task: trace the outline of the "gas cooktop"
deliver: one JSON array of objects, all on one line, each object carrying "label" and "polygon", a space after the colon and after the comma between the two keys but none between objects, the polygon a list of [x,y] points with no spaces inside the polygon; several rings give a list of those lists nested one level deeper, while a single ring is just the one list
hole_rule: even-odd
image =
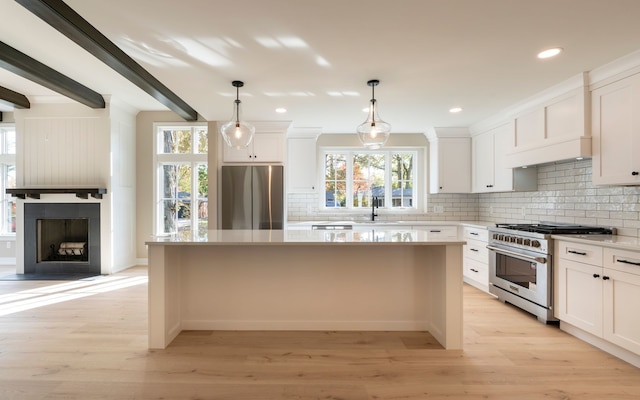
[{"label": "gas cooktop", "polygon": [[507,229],[517,231],[538,233],[545,234],[615,234],[615,228],[595,226],[578,225],[549,222],[543,222],[535,224],[518,224],[500,223],[496,224],[497,228]]}]

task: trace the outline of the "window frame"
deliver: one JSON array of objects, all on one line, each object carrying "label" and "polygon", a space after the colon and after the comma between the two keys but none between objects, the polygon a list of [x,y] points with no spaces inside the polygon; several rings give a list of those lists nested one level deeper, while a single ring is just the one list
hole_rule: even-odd
[{"label": "window frame", "polygon": [[[426,195],[422,190],[426,183],[424,180],[427,175],[424,171],[426,149],[421,147],[409,147],[397,146],[371,150],[360,147],[327,146],[319,148],[318,168],[320,172],[319,186],[320,190],[319,201],[319,212],[324,213],[343,213],[347,214],[359,213],[367,209],[367,207],[353,207],[353,154],[374,153],[385,153],[385,199],[384,206],[378,208],[388,214],[400,213],[405,214],[420,214],[425,212],[426,202]],[[395,153],[410,153],[414,156],[413,177],[413,207],[392,207],[392,169],[391,156]],[[325,162],[327,154],[346,154],[346,181],[346,207],[326,207],[326,177]]]},{"label": "window frame", "polygon": [[[169,164],[189,164],[191,168],[191,181],[192,205],[195,204],[193,197],[198,195],[198,165],[206,165],[209,174],[208,152],[202,153],[195,153],[193,149],[197,150],[197,138],[196,131],[204,129],[208,133],[208,125],[205,123],[153,123],[153,205],[152,209],[153,215],[153,228],[154,235],[163,236],[174,234],[178,232],[163,232],[163,211],[161,204],[165,198],[161,192],[163,175],[162,174],[162,166]],[[175,130],[191,130],[191,153],[177,153],[167,154],[159,152],[160,136],[162,130],[168,128]],[[193,211],[193,206],[190,217],[190,221],[192,229],[197,228],[199,221],[198,213]]]},{"label": "window frame", "polygon": [[[17,137],[16,128],[14,123],[0,123],[0,189],[2,192],[2,203],[0,206],[1,217],[0,226],[0,237],[6,237],[15,238],[16,234],[15,226],[16,220],[16,199],[12,196],[6,193],[6,189],[11,187],[8,182],[9,171],[9,167],[13,166],[14,173],[16,174],[15,178],[17,181],[17,168],[16,157]],[[12,133],[14,137],[13,152],[8,147],[7,134]],[[11,224],[8,218],[13,213],[13,230],[11,230]],[[11,207],[13,210],[11,213]]]}]

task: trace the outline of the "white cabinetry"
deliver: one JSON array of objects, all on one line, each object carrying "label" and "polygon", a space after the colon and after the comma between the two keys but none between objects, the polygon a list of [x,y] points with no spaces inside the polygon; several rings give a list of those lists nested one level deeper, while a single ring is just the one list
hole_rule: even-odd
[{"label": "white cabinetry", "polygon": [[487,247],[488,237],[488,233],[487,229],[471,227],[463,227],[463,234],[467,244],[463,246],[463,277],[465,282],[478,288],[489,293],[488,258],[488,252]]},{"label": "white cabinetry", "polygon": [[596,89],[592,91],[593,179],[595,185],[640,185],[640,73],[626,78]]},{"label": "white cabinetry", "polygon": [[588,117],[588,91],[586,85],[586,74],[581,74],[557,86],[540,93],[515,111],[513,121],[514,143],[505,158],[506,165],[512,168],[529,165],[534,165],[579,157],[589,157],[591,153],[591,141]]},{"label": "white cabinetry", "polygon": [[223,143],[223,162],[229,162],[259,163],[266,162],[273,162],[284,163],[284,158],[286,145],[284,132],[282,133],[256,133],[252,141],[248,147],[243,149],[238,149],[232,148]]},{"label": "white cabinetry", "polygon": [[316,158],[316,136],[311,137],[291,137],[287,139],[287,161],[286,165],[288,181],[287,180],[287,192],[315,192],[317,185],[317,177],[316,173],[317,167]]},{"label": "white cabinetry", "polygon": [[428,234],[429,239],[456,239],[458,236],[458,227],[453,225],[434,226],[428,225],[415,225],[411,229],[426,231]]},{"label": "white cabinetry", "polygon": [[513,145],[513,134],[509,124],[504,124],[478,135],[472,138],[473,191],[479,193],[535,190],[537,186],[537,168],[519,168],[513,169],[505,166],[505,154]]},{"label": "white cabinetry", "polygon": [[557,255],[558,273],[558,295],[555,315],[559,320],[564,321],[595,335],[602,336],[602,279],[603,274],[602,263],[602,251],[601,247],[565,242],[558,242],[559,251]]},{"label": "white cabinetry", "polygon": [[640,252],[629,251],[583,244],[559,241],[557,249],[558,282],[556,310],[556,317],[561,320],[640,356],[640,320],[637,316],[636,305],[640,299]]},{"label": "white cabinetry", "polygon": [[636,354],[640,354],[640,318],[638,318],[637,305],[640,300],[640,253],[615,249],[605,248],[603,265],[604,269],[603,281],[604,285],[603,296],[604,319],[603,323],[605,339]]},{"label": "white cabinetry", "polygon": [[430,177],[429,188],[429,193],[471,193],[471,141],[467,128],[435,128],[427,134],[429,141],[429,173]]}]

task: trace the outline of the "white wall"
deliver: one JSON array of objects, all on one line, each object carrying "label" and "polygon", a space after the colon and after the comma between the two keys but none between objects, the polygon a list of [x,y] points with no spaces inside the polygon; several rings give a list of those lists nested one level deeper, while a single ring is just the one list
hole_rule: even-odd
[{"label": "white wall", "polygon": [[112,248],[107,250],[112,254],[112,273],[125,269],[136,264],[136,209],[135,205],[136,197],[136,123],[134,111],[123,105],[110,101],[110,119],[111,193],[111,240]]},{"label": "white wall", "polygon": [[[125,107],[116,105],[103,109],[92,109],[77,103],[33,104],[31,109],[15,110],[17,138],[17,187],[56,187],[75,186],[107,188],[108,193],[100,200],[93,199],[81,200],[72,195],[43,195],[40,201],[55,202],[99,202],[101,206],[101,266],[103,274],[112,273],[135,264],[135,225],[134,221],[135,201],[135,120],[133,112]],[[17,273],[23,272],[23,204],[28,201],[39,201],[27,199],[18,201],[17,212],[16,253]],[[111,162],[112,154],[115,167],[112,174]]]}]

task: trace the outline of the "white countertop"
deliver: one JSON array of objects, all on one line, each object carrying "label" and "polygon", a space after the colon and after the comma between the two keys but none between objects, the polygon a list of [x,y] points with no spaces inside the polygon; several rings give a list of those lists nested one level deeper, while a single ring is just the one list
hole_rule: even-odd
[{"label": "white countertop", "polygon": [[631,250],[636,251],[640,251],[640,239],[635,237],[612,235],[552,235],[553,239],[601,246],[614,248]]},{"label": "white countertop", "polygon": [[367,245],[433,245],[466,244],[464,240],[440,237],[424,230],[398,229],[391,229],[377,230],[373,229],[364,231],[348,230],[335,231],[317,230],[211,230],[200,233],[191,231],[173,235],[161,236],[154,236],[145,243],[149,245],[235,245],[239,244],[270,245],[316,245],[337,244],[346,245],[350,244]]}]

